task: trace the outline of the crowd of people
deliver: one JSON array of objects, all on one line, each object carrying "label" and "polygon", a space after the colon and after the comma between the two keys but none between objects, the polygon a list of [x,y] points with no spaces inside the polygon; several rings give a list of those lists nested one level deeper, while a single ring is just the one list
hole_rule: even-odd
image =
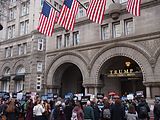
[{"label": "crowd of people", "polygon": [[[1,99],[0,100],[0,120],[150,120],[150,116],[149,115],[150,109],[144,97],[136,98],[135,98],[131,100],[121,100],[119,96],[113,96],[112,99],[107,97],[105,97],[102,99],[98,99],[94,98],[85,102],[80,101],[72,99],[64,99],[58,98],[54,100],[41,100],[41,98],[37,96],[34,100],[30,98],[23,102],[23,104],[19,101],[15,99],[11,98],[7,100]],[[158,99],[155,103],[153,113],[154,111],[154,120],[160,120],[160,102]]]}]

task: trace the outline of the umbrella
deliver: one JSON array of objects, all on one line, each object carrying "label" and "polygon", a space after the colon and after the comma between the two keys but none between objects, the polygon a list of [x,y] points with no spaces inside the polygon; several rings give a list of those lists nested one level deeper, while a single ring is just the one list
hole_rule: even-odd
[{"label": "umbrella", "polygon": [[109,96],[113,96],[117,93],[113,92],[109,92],[108,96],[109,94]]}]

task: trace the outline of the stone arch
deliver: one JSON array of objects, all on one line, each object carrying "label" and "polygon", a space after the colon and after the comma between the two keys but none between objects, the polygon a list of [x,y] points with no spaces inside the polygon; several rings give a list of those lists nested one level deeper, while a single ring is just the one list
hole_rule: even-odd
[{"label": "stone arch", "polygon": [[130,58],[136,62],[138,64],[142,71],[143,75],[143,82],[146,83],[144,82],[154,81],[153,71],[149,61],[151,57],[151,55],[144,50],[137,46],[133,44],[127,43],[122,43],[124,42],[120,43],[113,44],[109,46],[103,48],[95,55],[90,64],[91,67],[92,65],[91,71],[91,75],[92,83],[94,79],[95,84],[101,84],[99,80],[99,73],[100,69],[105,62],[109,59],[116,56],[122,56]]},{"label": "stone arch", "polygon": [[0,71],[1,75],[0,76],[2,76],[4,72],[5,67],[6,68],[10,68],[11,71],[9,72],[12,72],[11,67],[11,63],[7,62],[3,64],[1,68],[1,73]]},{"label": "stone arch", "polygon": [[16,74],[16,71],[19,66],[23,66],[25,69],[25,73],[26,73],[30,72],[28,70],[30,69],[27,68],[26,61],[22,59],[18,60],[17,60],[13,66],[13,73]]},{"label": "stone arch", "polygon": [[159,82],[160,82],[160,74],[159,76],[160,70],[160,48],[158,48],[154,55],[155,61],[154,59],[155,66],[154,70],[155,76],[156,81]]},{"label": "stone arch", "polygon": [[59,66],[65,63],[71,63],[77,66],[80,70],[82,74],[83,79],[88,79],[89,74],[88,76],[87,64],[88,60],[83,56],[79,54],[77,54],[74,52],[67,52],[56,56],[51,62],[51,63],[48,68],[46,72],[47,82],[48,85],[52,85],[52,83],[53,77],[55,72]]}]

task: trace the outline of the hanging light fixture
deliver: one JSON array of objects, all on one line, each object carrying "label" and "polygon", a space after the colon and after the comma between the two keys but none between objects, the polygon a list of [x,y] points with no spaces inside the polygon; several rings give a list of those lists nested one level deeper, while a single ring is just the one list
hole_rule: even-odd
[{"label": "hanging light fixture", "polygon": [[126,63],[125,61],[125,64],[128,68],[130,66],[131,62],[127,61]]}]

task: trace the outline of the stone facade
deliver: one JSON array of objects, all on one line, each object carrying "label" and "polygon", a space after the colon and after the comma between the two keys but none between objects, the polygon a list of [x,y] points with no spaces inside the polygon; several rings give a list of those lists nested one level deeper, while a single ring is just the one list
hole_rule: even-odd
[{"label": "stone facade", "polygon": [[[90,21],[85,17],[78,19],[75,26],[74,31],[79,31],[80,43],[76,46],[72,46],[64,48],[57,49],[56,46],[57,42],[56,37],[60,35],[64,35],[67,33],[74,34],[70,31],[66,32],[62,27],[57,26],[53,37],[47,40],[46,61],[46,72],[45,77],[47,81],[46,91],[54,91],[59,92],[61,85],[55,82],[62,79],[56,75],[56,71],[60,66],[63,72],[65,68],[61,67],[66,63],[71,63],[77,66],[80,70],[83,77],[83,86],[85,89],[85,94],[97,94],[98,92],[102,92],[103,84],[102,80],[100,80],[100,72],[102,67],[108,60],[117,56],[123,56],[131,59],[136,62],[141,69],[143,77],[143,83],[146,88],[146,98],[152,98],[156,95],[160,95],[160,77],[158,73],[160,72],[159,63],[159,52],[160,46],[159,48],[160,41],[159,43],[160,37],[160,16],[157,11],[160,11],[160,1],[149,0],[147,1],[143,1],[143,4],[141,6],[141,17],[135,17],[127,13],[125,9],[125,5],[122,5],[121,9],[121,13],[118,19],[114,21],[109,15],[107,10],[104,21],[101,26],[97,24]],[[133,19],[133,34],[129,35],[125,35],[125,20],[131,18]],[[121,27],[121,36],[113,38],[113,23],[119,22]],[[102,31],[101,30],[102,25],[104,25],[108,23],[109,29],[109,39],[103,40],[101,38]],[[61,38],[64,40],[64,37]],[[61,72],[58,74],[62,74]]]}]

